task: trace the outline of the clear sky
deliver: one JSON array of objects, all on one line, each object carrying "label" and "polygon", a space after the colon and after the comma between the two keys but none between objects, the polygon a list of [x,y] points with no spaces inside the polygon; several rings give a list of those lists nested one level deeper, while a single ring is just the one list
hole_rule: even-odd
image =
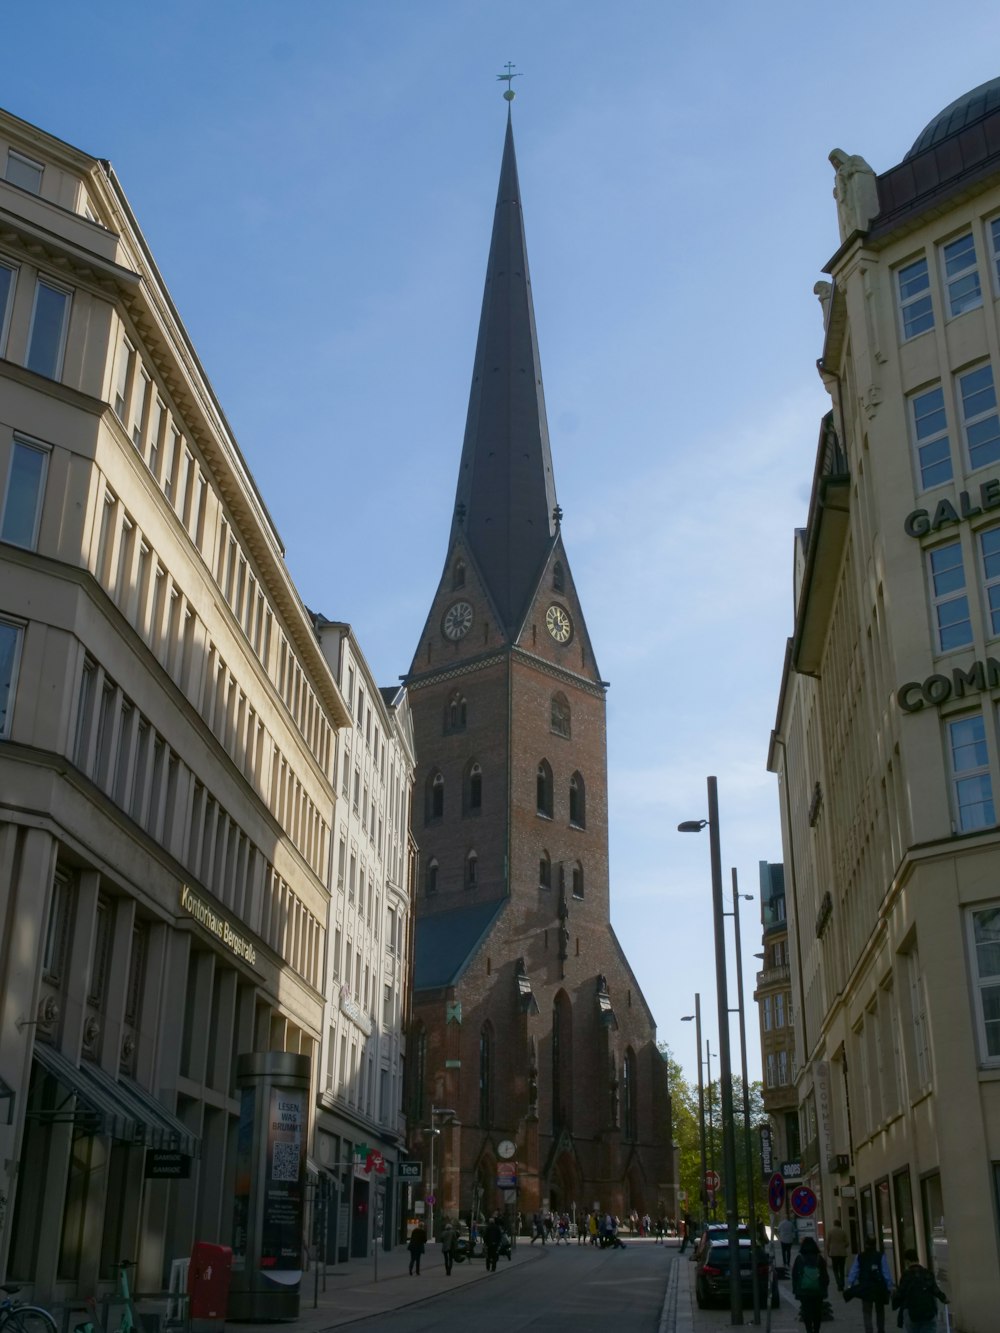
[{"label": "clear sky", "polygon": [[[718,775],[723,864],[756,896],[758,861],[781,859],[776,782],[764,769],[791,616],[792,529],[805,521],[820,418],[830,405],[816,373],[822,325],[813,285],[839,243],[828,153],[837,146],[883,171],[900,160],[925,124],[959,94],[1000,73],[1000,7],[970,0],[952,18],[937,0],[844,0],[838,5],[672,0],[191,0],[154,4],[40,0],[6,7],[1,102],[7,109],[113,164],[285,542],[289,567],[308,606],[352,623],[380,681],[391,684],[408,668],[446,553],[502,146],[505,106],[495,74],[516,62],[515,133],[552,446],[565,541],[608,694],[612,920],[666,1040],[694,1080],[693,992],[701,990],[705,1031],[716,1042],[708,838],[676,834],[677,822],[706,815],[705,775]],[[742,917],[749,996],[760,943],[756,900]],[[752,1075],[760,1072],[755,1011],[750,1014]]]}]

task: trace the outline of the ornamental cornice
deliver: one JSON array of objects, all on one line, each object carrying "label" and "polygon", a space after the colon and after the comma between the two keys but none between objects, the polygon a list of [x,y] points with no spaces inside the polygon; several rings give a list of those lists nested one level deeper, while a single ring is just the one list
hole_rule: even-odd
[{"label": "ornamental cornice", "polygon": [[545,674],[599,698],[603,698],[607,687],[607,682],[595,682],[572,671],[537,656],[518,646],[514,646],[511,651],[513,656],[536,668]]},{"label": "ornamental cornice", "polygon": [[507,657],[520,661],[559,681],[598,698],[604,698],[607,682],[594,682],[566,668],[537,656],[514,644],[499,651],[473,658],[446,668],[440,668],[415,676],[404,677],[407,688],[413,691],[472,674],[501,662]]}]

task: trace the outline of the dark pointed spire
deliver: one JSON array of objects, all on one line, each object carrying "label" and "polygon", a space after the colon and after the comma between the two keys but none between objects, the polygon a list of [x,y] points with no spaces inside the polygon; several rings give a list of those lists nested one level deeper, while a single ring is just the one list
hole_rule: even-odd
[{"label": "dark pointed spire", "polygon": [[464,536],[471,546],[496,607],[509,633],[516,633],[556,530],[556,501],[511,121],[509,111],[456,501],[451,541],[457,537],[462,513]]}]

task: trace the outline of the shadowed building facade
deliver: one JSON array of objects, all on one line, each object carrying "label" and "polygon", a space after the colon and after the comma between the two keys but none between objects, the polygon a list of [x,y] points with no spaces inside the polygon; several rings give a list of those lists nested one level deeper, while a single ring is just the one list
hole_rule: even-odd
[{"label": "shadowed building facade", "polygon": [[[654,1021],[609,921],[605,692],[565,549],[552,469],[511,124],[508,120],[465,437],[445,566],[407,677],[417,757],[413,826],[421,851],[415,948],[414,1021],[408,1052],[410,1152],[425,1159],[424,1187],[449,1214],[539,1207],[654,1211],[671,1195],[671,1129],[665,1065],[656,1046]],[[435,1181],[428,1178],[433,1107],[455,1112],[435,1117]],[[517,1194],[498,1191],[498,1160],[501,1174],[516,1172]]]}]

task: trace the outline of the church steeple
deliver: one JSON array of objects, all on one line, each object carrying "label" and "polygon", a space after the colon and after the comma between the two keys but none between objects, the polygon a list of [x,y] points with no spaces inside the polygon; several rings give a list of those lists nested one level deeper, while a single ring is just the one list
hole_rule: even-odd
[{"label": "church steeple", "polygon": [[556,500],[511,120],[509,111],[451,537],[452,544],[463,531],[507,633],[515,635],[557,531]]}]

